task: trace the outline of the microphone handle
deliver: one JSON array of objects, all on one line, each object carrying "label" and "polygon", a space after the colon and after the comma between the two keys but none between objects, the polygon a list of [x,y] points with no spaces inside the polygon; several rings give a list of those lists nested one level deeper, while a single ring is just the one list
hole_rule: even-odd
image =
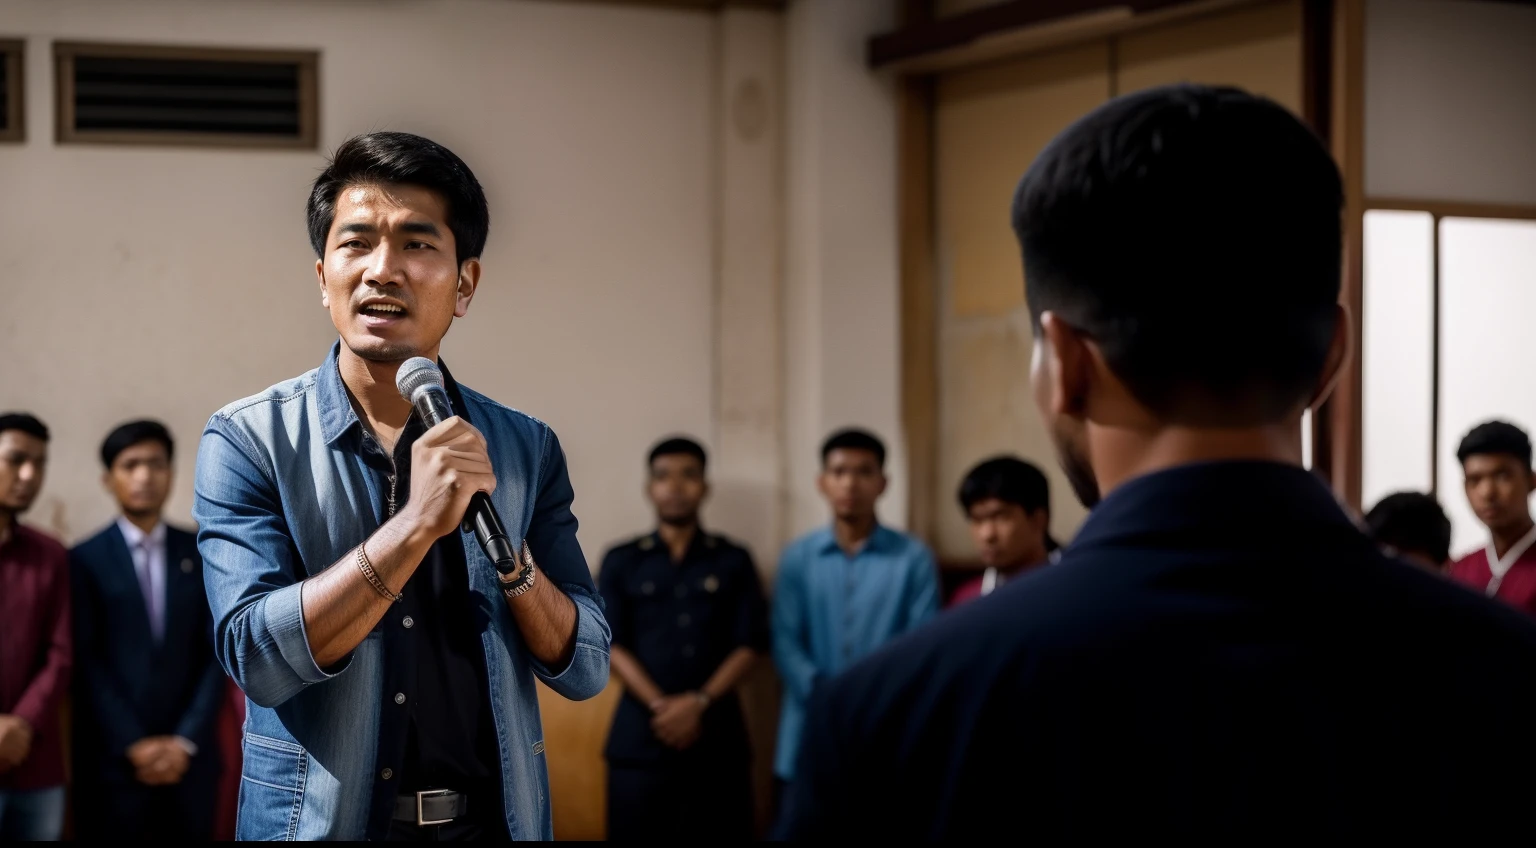
[{"label": "microphone handle", "polygon": [[509,575],[518,570],[518,554],[506,534],[487,494],[478,490],[472,497],[464,521],[465,529],[472,529],[484,552],[502,575]]},{"label": "microphone handle", "polygon": [[[518,570],[518,553],[508,537],[487,494],[481,490],[473,495],[461,523],[461,531],[473,531],[482,549],[501,574],[509,575]],[[418,391],[414,404],[418,413],[429,428],[454,415],[444,391],[440,388]]]}]

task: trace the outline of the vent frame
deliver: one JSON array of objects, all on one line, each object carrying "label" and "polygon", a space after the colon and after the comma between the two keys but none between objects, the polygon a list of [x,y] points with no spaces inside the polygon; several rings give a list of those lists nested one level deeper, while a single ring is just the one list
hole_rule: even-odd
[{"label": "vent frame", "polygon": [[[151,146],[191,146],[217,148],[242,147],[272,149],[315,150],[319,141],[319,51],[311,51],[82,42],[54,42],[56,142],[60,144],[112,144]],[[76,58],[166,60],[224,62],[252,62],[295,66],[297,70],[297,105],[298,131],[296,135],[282,135],[184,130],[80,129],[76,121]]]},{"label": "vent frame", "polygon": [[4,89],[3,113],[4,123],[0,127],[0,142],[25,142],[25,95],[26,91],[25,76],[25,40],[18,38],[0,38],[0,62],[4,71],[3,85]]}]

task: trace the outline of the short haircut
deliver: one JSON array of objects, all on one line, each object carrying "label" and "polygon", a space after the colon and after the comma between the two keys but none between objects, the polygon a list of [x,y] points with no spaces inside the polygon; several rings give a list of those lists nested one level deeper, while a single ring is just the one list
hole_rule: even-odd
[{"label": "short haircut", "polygon": [[1456,454],[1458,461],[1464,464],[1470,456],[1496,454],[1513,456],[1528,470],[1532,465],[1532,444],[1527,432],[1512,424],[1501,420],[1493,420],[1478,425],[1468,432],[1460,442]]},{"label": "short haircut", "polygon": [[1282,106],[1237,89],[1186,84],[1154,88],[1113,99],[1071,125],[1048,145],[1025,174],[1015,192],[1011,219],[1023,256],[1027,305],[1037,331],[1046,310],[1095,341],[1112,370],[1142,404],[1165,421],[1202,426],[1249,426],[1278,422],[1311,399],[1325,365],[1335,329],[1341,277],[1343,188],[1339,171],[1320,138]]},{"label": "short haircut", "polygon": [[1397,492],[1382,499],[1365,515],[1365,522],[1372,538],[1377,544],[1390,546],[1401,552],[1422,553],[1436,563],[1449,561],[1452,532],[1451,522],[1435,498],[1426,494],[1415,492]]},{"label": "short haircut", "polygon": [[337,195],[345,188],[353,185],[382,184],[412,185],[431,190],[444,199],[447,212],[447,223],[454,237],[457,262],[481,256],[488,236],[489,212],[484,190],[469,167],[448,149],[426,138],[402,132],[375,132],[350,138],[336,150],[329,165],[315,180],[307,205],[308,228],[312,246],[318,256],[323,257],[330,228],[334,222]]},{"label": "short haircut", "polygon": [[699,463],[701,471],[707,468],[707,456],[705,450],[697,441],[684,437],[672,437],[664,440],[655,445],[648,454],[647,467],[651,467],[659,457],[670,455],[686,455],[695,457]]},{"label": "short haircut", "polygon": [[0,415],[0,433],[9,430],[16,430],[36,438],[44,442],[48,442],[50,438],[49,430],[44,423],[31,414],[19,412],[7,412]]},{"label": "short haircut", "polygon": [[968,512],[973,505],[985,500],[994,499],[1019,506],[1029,512],[1050,508],[1048,479],[1037,466],[1013,456],[1000,456],[981,462],[969,471],[960,485],[957,496],[962,509]]},{"label": "short haircut", "polygon": [[100,457],[104,467],[110,470],[118,457],[124,450],[143,442],[153,441],[158,442],[165,447],[167,459],[174,459],[174,441],[169,431],[162,423],[152,420],[137,420],[125,423],[117,427],[107,435],[100,448]]},{"label": "short haircut", "polygon": [[886,454],[886,448],[879,438],[865,430],[857,428],[845,428],[834,433],[826,439],[821,448],[821,458],[824,466],[832,451],[842,449],[867,451],[875,456],[879,467],[883,470]]},{"label": "short haircut", "polygon": [[[967,515],[973,506],[982,501],[992,499],[1016,505],[1030,513],[1043,509],[1050,515],[1049,481],[1038,466],[1013,456],[1000,456],[979,463],[968,472],[957,492],[958,501]],[[1047,529],[1045,537],[1046,551],[1056,551],[1059,546]]]}]

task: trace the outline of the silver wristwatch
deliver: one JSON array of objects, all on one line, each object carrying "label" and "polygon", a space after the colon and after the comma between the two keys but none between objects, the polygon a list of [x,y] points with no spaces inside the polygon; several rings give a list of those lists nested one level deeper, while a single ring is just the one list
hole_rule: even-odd
[{"label": "silver wristwatch", "polygon": [[502,591],[506,597],[513,598],[523,595],[533,587],[536,581],[537,569],[525,539],[522,545],[521,563],[522,567],[517,574],[509,579],[503,575],[498,575]]}]

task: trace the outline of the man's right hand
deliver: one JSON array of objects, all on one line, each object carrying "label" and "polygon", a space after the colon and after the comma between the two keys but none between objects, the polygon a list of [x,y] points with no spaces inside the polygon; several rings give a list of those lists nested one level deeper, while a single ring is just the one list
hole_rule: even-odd
[{"label": "man's right hand", "polygon": [[495,492],[496,480],[484,436],[473,426],[458,416],[446,420],[426,431],[412,446],[410,493],[404,512],[412,523],[414,531],[433,541],[454,531],[463,519],[471,498],[478,491]]},{"label": "man's right hand", "polygon": [[7,771],[21,764],[28,756],[32,739],[32,729],[29,723],[18,715],[0,715],[0,771]]}]

